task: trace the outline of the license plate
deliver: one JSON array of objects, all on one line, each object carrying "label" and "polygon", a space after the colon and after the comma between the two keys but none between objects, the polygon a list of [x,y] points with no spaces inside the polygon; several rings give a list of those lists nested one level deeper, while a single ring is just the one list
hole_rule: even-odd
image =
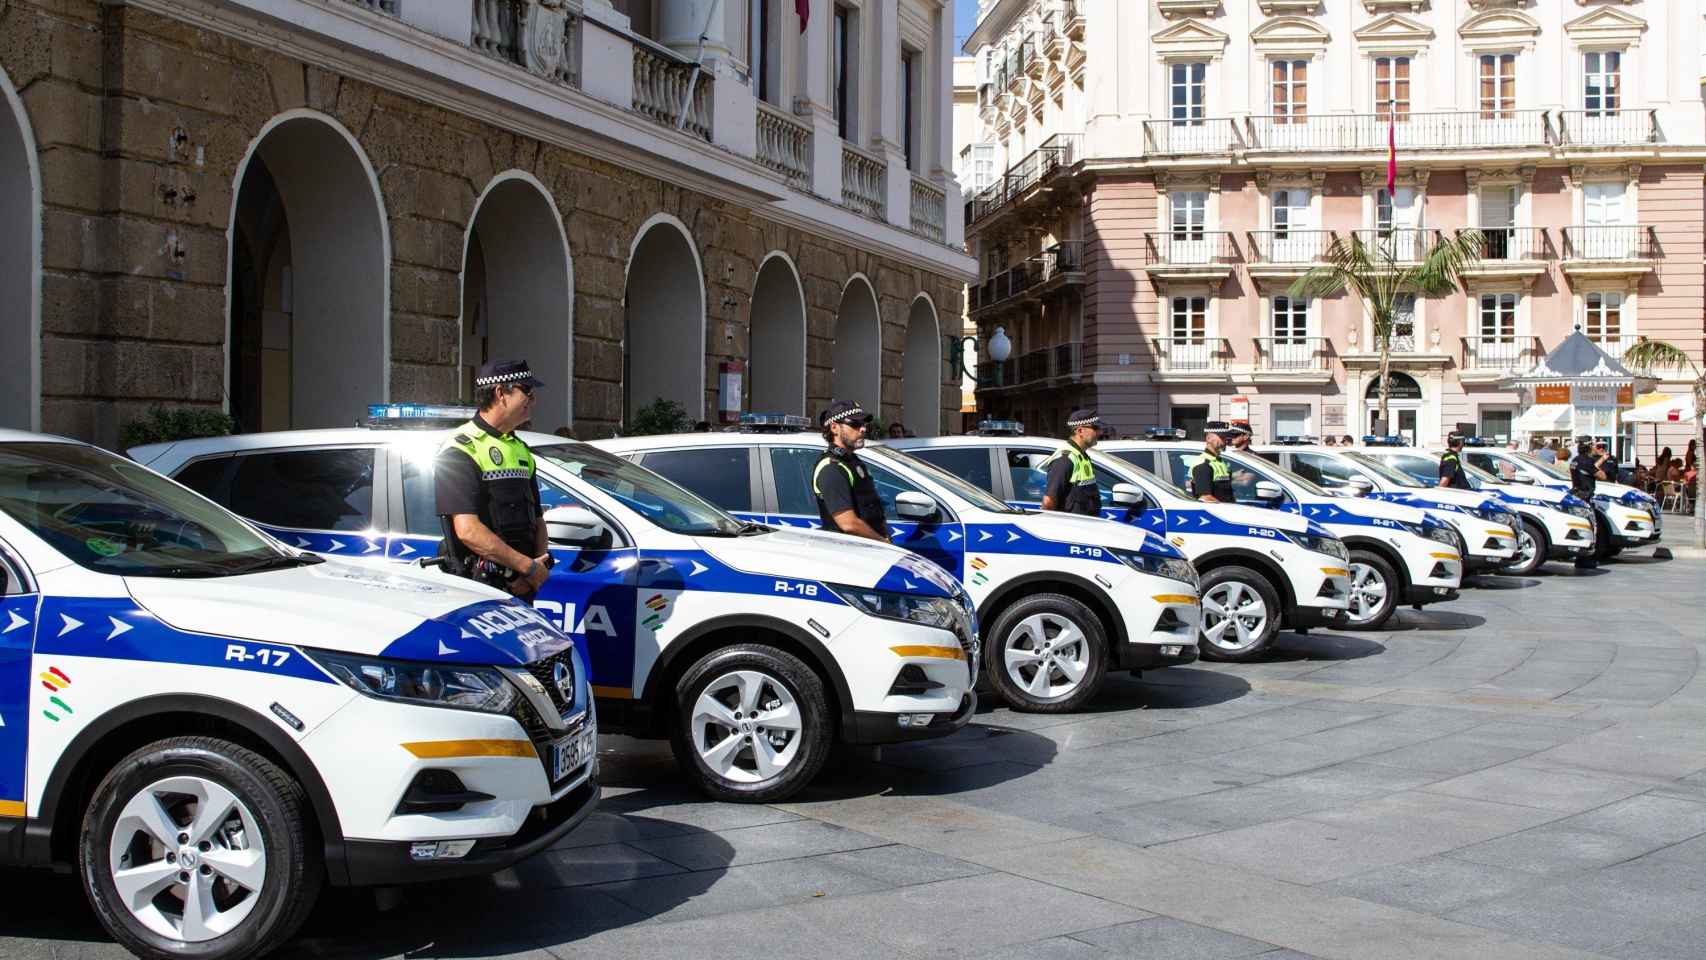
[{"label": "license plate", "polygon": [[595,752],[595,733],[590,729],[581,731],[555,742],[552,746],[552,782],[557,783],[563,780],[589,760]]}]

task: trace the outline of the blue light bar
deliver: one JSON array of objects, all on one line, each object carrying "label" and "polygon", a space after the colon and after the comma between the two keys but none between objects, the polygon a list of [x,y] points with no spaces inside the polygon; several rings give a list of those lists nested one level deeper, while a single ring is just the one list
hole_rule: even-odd
[{"label": "blue light bar", "polygon": [[1401,435],[1388,435],[1384,436],[1370,435],[1364,435],[1361,442],[1365,446],[1403,446],[1407,444]]},{"label": "blue light bar", "polygon": [[1024,432],[1024,426],[1022,422],[1017,420],[999,420],[991,419],[978,422],[978,434],[985,436],[1022,436]]},{"label": "blue light bar", "polygon": [[1308,435],[1283,435],[1276,438],[1275,445],[1313,445],[1318,443],[1318,438]]},{"label": "blue light bar", "polygon": [[369,404],[365,426],[376,428],[407,428],[422,429],[457,426],[473,418],[477,411],[474,407],[447,405],[404,403]]},{"label": "blue light bar", "polygon": [[750,433],[768,432],[773,433],[796,432],[811,430],[813,422],[806,417],[794,414],[763,414],[747,413],[740,416],[740,431]]},{"label": "blue light bar", "polygon": [[1183,427],[1165,427],[1153,426],[1145,429],[1144,435],[1146,440],[1159,441],[1184,440],[1188,435]]}]

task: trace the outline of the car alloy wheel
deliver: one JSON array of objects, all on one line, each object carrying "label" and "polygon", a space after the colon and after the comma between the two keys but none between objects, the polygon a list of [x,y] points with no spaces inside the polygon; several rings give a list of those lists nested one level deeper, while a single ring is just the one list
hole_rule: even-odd
[{"label": "car alloy wheel", "polygon": [[1202,595],[1202,633],[1209,643],[1221,650],[1232,652],[1244,650],[1259,641],[1266,631],[1270,613],[1262,596],[1246,584],[1235,580],[1230,580],[1215,585]]},{"label": "car alloy wheel", "polygon": [[1004,664],[1011,682],[1036,700],[1056,700],[1072,695],[1083,681],[1090,664],[1089,644],[1083,630],[1069,619],[1054,613],[1038,613],[1024,619],[1008,632],[1003,645]]},{"label": "car alloy wheel", "polygon": [[1372,566],[1352,561],[1350,568],[1349,620],[1351,624],[1361,624],[1372,620],[1387,602],[1390,586],[1383,574]]},{"label": "car alloy wheel", "polygon": [[689,730],[693,743],[705,765],[719,776],[735,783],[759,783],[780,775],[798,755],[802,724],[799,706],[785,685],[760,671],[745,669],[723,673],[706,686],[695,701]]}]

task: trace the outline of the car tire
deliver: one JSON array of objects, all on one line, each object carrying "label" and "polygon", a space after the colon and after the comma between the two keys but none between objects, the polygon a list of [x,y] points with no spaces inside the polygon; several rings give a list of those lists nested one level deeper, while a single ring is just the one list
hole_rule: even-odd
[{"label": "car tire", "polygon": [[[1392,565],[1378,554],[1364,550],[1353,550],[1349,553],[1351,602],[1344,628],[1351,630],[1376,630],[1383,626],[1396,610],[1402,588],[1401,582]],[[1359,605],[1364,614],[1358,617]]]},{"label": "car tire", "polygon": [[744,644],[713,650],[683,672],[676,684],[671,743],[678,765],[701,792],[716,800],[743,802],[774,802],[787,798],[809,784],[827,761],[833,741],[834,721],[823,681],[814,670],[792,654],[765,644]]},{"label": "car tire", "polygon": [[985,636],[985,673],[993,690],[1014,709],[1022,712],[1061,713],[1078,709],[1098,692],[1107,669],[1108,655],[1106,633],[1098,615],[1080,600],[1062,594],[1042,593],[1021,600],[1001,611]]},{"label": "car tire", "polygon": [[1550,541],[1543,527],[1537,521],[1523,516],[1519,521],[1517,533],[1519,553],[1518,558],[1500,568],[1502,573],[1519,576],[1525,576],[1533,573],[1546,563],[1551,547]]},{"label": "car tire", "polygon": [[[148,960],[215,960],[257,957],[285,944],[307,917],[324,883],[321,849],[309,820],[311,807],[301,786],[269,758],[231,742],[211,737],[182,736],[151,743],[122,758],[99,783],[84,813],[78,851],[79,874],[87,896],[100,922],[122,947]],[[218,819],[205,813],[221,809]],[[190,912],[191,898],[200,908]]]},{"label": "car tire", "polygon": [[[1276,591],[1264,575],[1248,567],[1230,565],[1214,568],[1201,578],[1202,618],[1199,642],[1200,655],[1205,659],[1233,662],[1245,662],[1261,656],[1271,644],[1280,627],[1282,612]],[[1228,621],[1211,612],[1211,606],[1224,610],[1228,602],[1245,613]],[[1223,637],[1230,631],[1238,642],[1228,643]],[[1225,630],[1214,633],[1222,622],[1229,622]],[[1209,622],[1212,615],[1218,618],[1214,623]]]}]

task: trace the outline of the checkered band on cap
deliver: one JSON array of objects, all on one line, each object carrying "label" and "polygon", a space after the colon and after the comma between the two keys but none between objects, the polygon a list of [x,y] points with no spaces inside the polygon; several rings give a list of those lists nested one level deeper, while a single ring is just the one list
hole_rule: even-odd
[{"label": "checkered band on cap", "polygon": [[1067,427],[1075,428],[1100,424],[1100,417],[1093,411],[1082,411],[1075,411],[1067,421]]},{"label": "checkered band on cap", "polygon": [[850,419],[858,419],[866,417],[866,412],[856,404],[849,408],[834,412],[825,418],[825,424],[843,422]]},{"label": "checkered band on cap", "polygon": [[476,378],[475,382],[477,386],[490,386],[533,378],[530,369],[524,368],[518,371]]}]

